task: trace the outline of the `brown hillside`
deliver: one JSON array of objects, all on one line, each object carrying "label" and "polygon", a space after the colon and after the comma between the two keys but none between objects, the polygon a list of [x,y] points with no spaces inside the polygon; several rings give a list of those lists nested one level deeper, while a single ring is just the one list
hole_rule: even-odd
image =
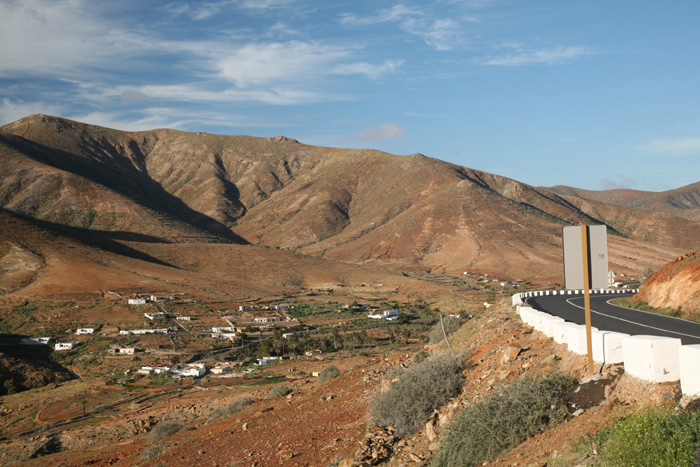
[{"label": "brown hillside", "polygon": [[587,203],[502,177],[450,164],[420,155],[397,156],[370,150],[349,150],[308,146],[289,139],[215,135],[167,130],[124,132],[36,114],[0,128],[1,165],[6,176],[0,184],[0,203],[5,209],[39,219],[94,230],[118,232],[130,240],[193,242],[211,241],[215,236],[347,262],[366,263],[405,270],[430,270],[442,273],[459,273],[468,268],[515,278],[545,277],[556,281],[561,275],[561,228],[568,224],[607,223],[612,234],[610,256],[613,269],[633,272],[656,266],[694,245],[694,238],[700,238],[700,223],[667,216],[656,218],[654,226],[648,226],[648,213],[636,209]]},{"label": "brown hillside", "polygon": [[700,221],[700,182],[679,188],[662,192],[653,192],[625,189],[618,189],[598,191],[593,191],[564,186],[556,186],[547,189],[557,193],[623,206],[634,207],[654,212],[666,213],[696,221]]},{"label": "brown hillside", "polygon": [[410,290],[415,280],[404,277],[398,273],[375,268],[344,264],[287,252],[244,245],[195,243],[178,244],[127,242],[17,216],[0,209],[0,292],[30,297],[87,293],[98,294],[107,290],[125,293],[155,291],[173,293],[186,293],[201,297],[230,297],[238,300],[282,295],[287,292],[297,292],[300,287],[314,288],[331,283],[358,285],[365,281],[383,283],[388,292],[404,287]]},{"label": "brown hillside", "polygon": [[700,250],[696,250],[680,257],[665,266],[655,274],[651,278],[641,289],[636,297],[657,308],[667,308],[682,309],[684,313],[694,315],[700,319]]}]

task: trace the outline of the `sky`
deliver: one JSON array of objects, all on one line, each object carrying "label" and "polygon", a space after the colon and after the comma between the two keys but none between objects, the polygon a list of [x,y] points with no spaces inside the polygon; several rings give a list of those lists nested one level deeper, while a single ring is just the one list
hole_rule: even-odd
[{"label": "sky", "polygon": [[623,188],[658,192],[700,182],[700,2],[692,0],[651,1],[509,0],[365,1],[257,0],[169,1],[149,0],[0,0],[0,125],[38,112],[123,130],[135,131],[159,128],[268,137],[282,135],[316,146],[376,149],[399,155],[418,153],[452,163],[505,176],[535,186],[567,185],[592,190]]}]

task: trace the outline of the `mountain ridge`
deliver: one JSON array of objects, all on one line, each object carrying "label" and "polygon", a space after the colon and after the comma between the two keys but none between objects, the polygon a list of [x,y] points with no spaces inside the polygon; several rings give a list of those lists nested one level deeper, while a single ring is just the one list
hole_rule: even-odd
[{"label": "mountain ridge", "polygon": [[309,146],[287,137],[262,138],[237,135],[217,135],[162,129],[137,132],[125,132],[43,115],[32,115],[0,128],[0,151],[6,176],[0,184],[0,207],[32,217],[84,228],[152,236],[167,242],[231,242],[283,249],[328,259],[400,269],[458,274],[467,269],[488,271],[515,278],[531,277],[535,272],[554,278],[560,275],[561,226],[575,224],[605,223],[611,231],[611,244],[621,251],[610,255],[612,267],[636,271],[659,265],[691,248],[692,238],[700,238],[700,222],[689,221],[681,226],[676,216],[656,212],[653,226],[644,225],[649,214],[641,209],[606,204],[531,186],[518,181],[417,154],[397,156],[370,149],[345,149]]}]

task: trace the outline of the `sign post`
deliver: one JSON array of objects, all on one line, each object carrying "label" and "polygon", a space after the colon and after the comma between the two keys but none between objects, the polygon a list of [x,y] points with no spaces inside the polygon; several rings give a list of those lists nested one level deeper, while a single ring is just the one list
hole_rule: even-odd
[{"label": "sign post", "polygon": [[584,293],[585,315],[586,332],[587,352],[587,357],[588,375],[594,375],[594,367],[592,355],[591,315],[590,304],[590,285],[589,281],[590,269],[588,258],[589,257],[588,244],[588,230],[586,226],[581,226],[582,244],[583,275],[584,281]]},{"label": "sign post", "polygon": [[597,225],[595,226],[571,226],[563,228],[564,268],[565,284],[566,289],[583,289],[584,295],[586,333],[588,360],[588,372],[591,376],[594,372],[592,353],[590,288],[607,288],[607,279],[608,271],[606,225]]}]

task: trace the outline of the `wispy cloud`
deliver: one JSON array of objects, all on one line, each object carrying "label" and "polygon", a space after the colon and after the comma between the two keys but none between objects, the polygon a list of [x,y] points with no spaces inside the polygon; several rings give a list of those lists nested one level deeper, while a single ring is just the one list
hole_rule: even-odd
[{"label": "wispy cloud", "polygon": [[51,115],[57,115],[61,113],[62,107],[44,102],[37,101],[33,102],[26,102],[19,100],[11,100],[7,98],[3,98],[0,102],[0,125],[12,122],[32,114],[41,113]]},{"label": "wispy cloud", "polygon": [[364,62],[360,62],[337,65],[331,72],[335,74],[361,74],[366,76],[371,79],[378,79],[389,73],[393,73],[401,67],[405,61],[403,60],[387,60],[381,64],[375,64]]},{"label": "wispy cloud", "polygon": [[[362,17],[350,14],[343,14],[338,17],[339,24],[358,27],[386,23],[397,23],[401,29],[413,35],[419,36],[429,45],[439,50],[448,50],[462,42],[462,25],[453,18],[434,18],[419,8],[400,4],[388,9],[383,9],[372,15]],[[465,20],[470,21],[474,18],[462,17]]]},{"label": "wispy cloud", "polygon": [[617,181],[613,180],[609,178],[603,178],[600,182],[601,187],[605,190],[620,189],[630,189],[635,187],[639,184],[634,180],[623,176],[619,176]]},{"label": "wispy cloud", "polygon": [[361,141],[382,142],[390,139],[401,138],[406,138],[406,130],[394,124],[385,124],[380,125],[376,128],[365,128],[358,133],[356,137],[357,140]]},{"label": "wispy cloud", "polygon": [[661,139],[653,140],[637,148],[644,152],[655,155],[676,156],[683,156],[700,155],[700,137],[690,137],[692,138],[678,139]]},{"label": "wispy cloud", "polygon": [[[518,50],[514,53],[492,58],[482,61],[482,65],[503,66],[519,66],[535,64],[543,64],[552,65],[562,63],[573,59],[583,55],[588,55],[593,53],[590,48],[582,46],[572,46],[570,47],[557,47],[545,49],[533,50]],[[522,46],[518,45],[518,48]]]},{"label": "wispy cloud", "polygon": [[349,55],[350,50],[346,47],[334,46],[310,42],[292,41],[290,42],[260,43],[247,44],[231,52],[226,56],[218,58],[216,65],[220,77],[233,82],[239,87],[244,88],[248,87],[283,83],[298,82],[302,80],[315,80],[318,76],[319,71],[325,74],[329,72],[329,64],[333,64]]}]

